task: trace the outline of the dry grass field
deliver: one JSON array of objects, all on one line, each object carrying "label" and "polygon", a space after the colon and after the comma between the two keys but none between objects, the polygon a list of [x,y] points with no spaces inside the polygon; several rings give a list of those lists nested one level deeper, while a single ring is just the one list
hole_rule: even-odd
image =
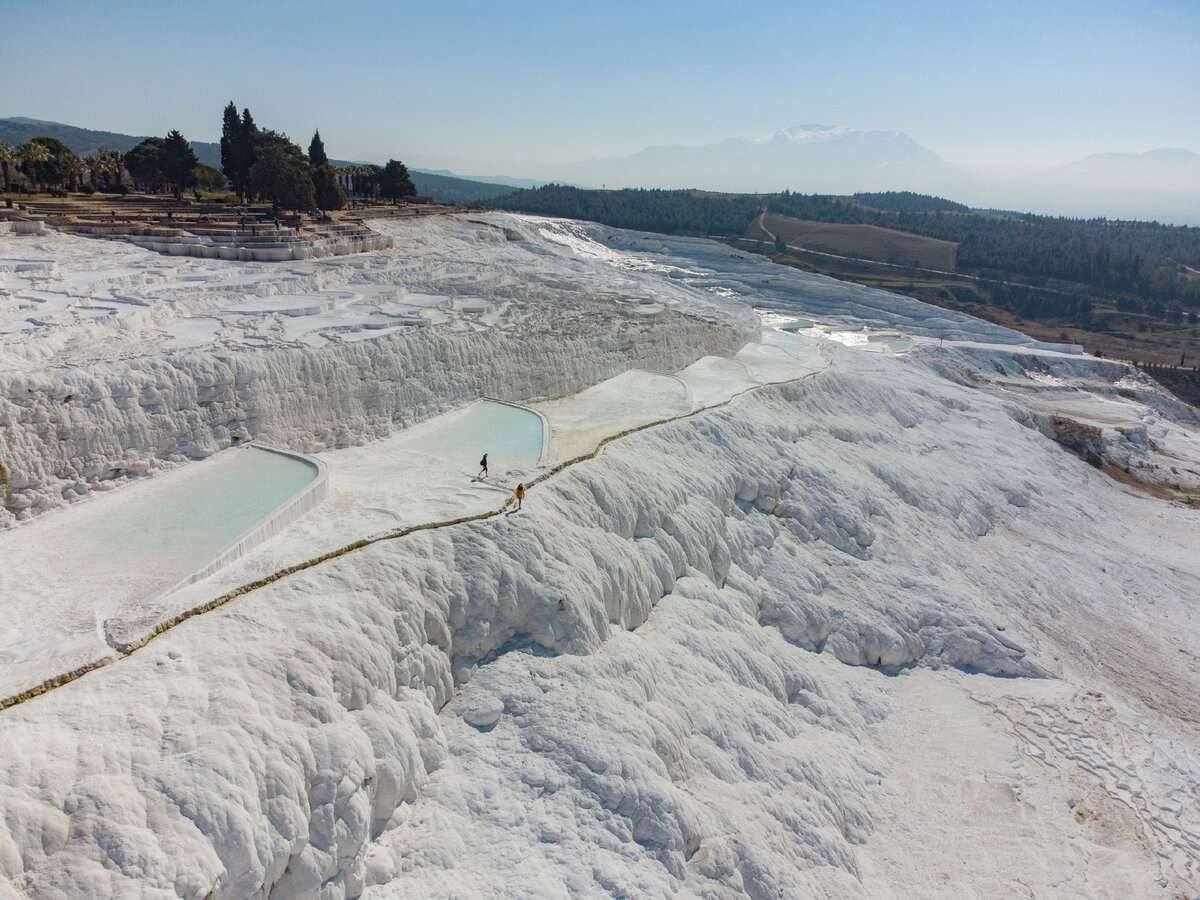
[{"label": "dry grass field", "polygon": [[870,225],[838,224],[807,221],[768,213],[760,217],[751,227],[750,237],[781,238],[791,247],[813,251],[903,265],[911,265],[948,272],[954,272],[958,244]]}]

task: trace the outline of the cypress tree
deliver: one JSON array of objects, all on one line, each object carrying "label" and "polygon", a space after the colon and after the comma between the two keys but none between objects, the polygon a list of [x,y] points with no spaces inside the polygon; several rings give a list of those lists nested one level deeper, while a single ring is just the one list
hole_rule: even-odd
[{"label": "cypress tree", "polygon": [[313,178],[315,197],[315,201],[318,207],[327,212],[342,209],[346,202],[346,195],[344,190],[338,182],[333,168],[327,164],[313,170]]},{"label": "cypress tree", "polygon": [[241,125],[238,132],[237,151],[237,160],[238,170],[243,188],[243,201],[245,198],[244,194],[248,189],[250,171],[256,160],[256,139],[258,131],[250,112],[249,108],[245,108],[242,114]]},{"label": "cypress tree", "polygon": [[240,197],[244,192],[243,174],[238,164],[238,147],[241,125],[239,113],[234,103],[231,100],[224,110],[222,132],[220,143],[222,171],[230,181],[235,191]]},{"label": "cypress tree", "polygon": [[397,201],[402,198],[416,195],[416,189],[412,181],[406,166],[402,162],[391,159],[384,168],[380,178],[380,191],[384,197]]},{"label": "cypress tree", "polygon": [[181,197],[183,190],[195,184],[196,178],[195,171],[199,161],[189,143],[178,130],[171,130],[164,141],[161,166],[163,175],[167,181],[173,185],[177,199]]},{"label": "cypress tree", "polygon": [[321,167],[330,164],[318,129],[314,134],[308,150],[309,165],[315,170]]}]

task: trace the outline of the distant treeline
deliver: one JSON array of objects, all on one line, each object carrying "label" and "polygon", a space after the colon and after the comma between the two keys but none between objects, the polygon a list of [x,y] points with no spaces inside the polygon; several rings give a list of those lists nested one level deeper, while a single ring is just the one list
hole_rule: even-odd
[{"label": "distant treeline", "polygon": [[609,191],[595,191],[550,184],[537,189],[520,190],[489,201],[487,205],[518,211],[594,221],[616,227],[664,233],[732,237],[742,236],[763,207],[764,198],[757,195],[711,194],[695,191],[630,189]]},{"label": "distant treeline", "polygon": [[681,190],[631,190],[599,191],[551,185],[520,191],[489,201],[489,205],[511,210],[590,220],[618,227],[666,233],[729,237],[741,236],[762,210],[817,222],[873,225],[958,243],[956,272],[1045,283],[1049,280],[1086,285],[1092,292],[1115,299],[1126,311],[1146,311],[1183,322],[1185,308],[1200,308],[1200,279],[1183,267],[1200,271],[1200,229],[1141,222],[1069,219],[995,211],[974,211],[960,204],[905,191],[847,196],[795,194],[720,194]]},{"label": "distant treeline", "polygon": [[859,193],[852,195],[852,199],[858,203],[876,210],[898,212],[971,212],[968,206],[940,198],[907,191],[900,192],[868,193]]},{"label": "distant treeline", "polygon": [[440,203],[471,205],[512,192],[512,186],[477,181],[415,170],[409,170],[412,181],[419,196],[431,197]]}]

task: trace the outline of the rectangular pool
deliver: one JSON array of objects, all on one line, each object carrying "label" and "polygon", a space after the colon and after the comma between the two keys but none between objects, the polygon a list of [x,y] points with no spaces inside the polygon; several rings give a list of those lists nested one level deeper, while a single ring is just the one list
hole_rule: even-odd
[{"label": "rectangular pool", "polygon": [[537,465],[542,456],[544,427],[541,416],[530,410],[496,401],[480,401],[459,412],[449,414],[417,427],[411,439],[404,442],[405,447],[443,460],[448,466],[474,474],[478,469],[479,460],[485,452],[489,454],[490,468],[495,472],[510,469],[530,469]]},{"label": "rectangular pool", "polygon": [[[153,565],[163,571],[182,575],[196,568],[311,482],[318,475],[315,465],[290,455],[250,447],[226,453],[196,466],[194,470],[163,474],[161,489],[141,491],[122,502],[112,503],[101,527],[87,527],[68,537],[84,558],[104,557],[110,565],[120,567]],[[109,501],[118,499],[106,497],[97,500]]]}]

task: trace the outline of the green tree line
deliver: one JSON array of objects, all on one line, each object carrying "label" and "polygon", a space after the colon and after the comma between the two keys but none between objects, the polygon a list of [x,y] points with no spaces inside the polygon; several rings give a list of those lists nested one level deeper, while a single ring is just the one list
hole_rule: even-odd
[{"label": "green tree line", "polygon": [[240,112],[232,101],[224,108],[221,143],[222,170],[243,201],[249,198],[270,201],[276,209],[306,210],[315,206],[327,211],[342,209],[348,200],[346,191],[338,179],[339,173],[351,176],[357,194],[373,198],[380,196],[395,201],[417,194],[404,163],[393,159],[384,166],[355,166],[338,171],[330,163],[319,130],[315,131],[306,153],[285,134],[256,126],[248,107]]},{"label": "green tree line", "polygon": [[712,194],[694,191],[675,191],[651,189],[631,189],[608,191],[593,191],[552,184],[535,189],[519,191],[483,202],[487,205],[511,210],[595,221],[617,227],[674,234],[733,237],[742,235],[762,209],[764,199],[756,195]]},{"label": "green tree line", "polygon": [[360,198],[399,200],[417,194],[405,164],[392,159],[384,166],[362,165],[336,169],[330,164],[319,131],[315,132],[306,153],[283,133],[257,127],[248,108],[240,112],[232,101],[224,108],[221,144],[221,170],[200,164],[187,139],[177,130],[143,140],[125,154],[103,148],[82,159],[56,138],[41,135],[14,147],[0,141],[0,173],[3,191],[47,192],[64,196],[69,192],[125,193],[131,185],[148,192],[172,191],[178,198],[187,190],[226,191],[230,186],[241,198],[271,202],[275,209],[307,210],[317,206],[329,211],[342,208],[348,200],[338,175],[348,175]]},{"label": "green tree line", "polygon": [[149,138],[124,155],[112,149],[101,149],[87,157],[80,157],[56,138],[43,136],[33,138],[14,148],[0,141],[0,173],[5,193],[17,190],[58,194],[70,192],[93,193],[98,190],[111,193],[125,193],[129,181],[158,191],[169,184],[180,190],[197,185],[209,190],[224,189],[225,177],[217,170],[199,163],[187,142],[177,131],[171,131],[166,138]]},{"label": "green tree line", "polygon": [[993,278],[1024,280],[1033,288],[1064,287],[1060,282],[1086,286],[1098,295],[1115,299],[1121,308],[1184,322],[1187,309],[1200,308],[1200,279],[1186,269],[1200,269],[1200,229],[1147,222],[1060,218],[994,211],[978,211],[941,199],[905,192],[843,196],[790,193],[755,195],[653,190],[594,191],[549,184],[539,189],[518,191],[487,202],[499,208],[597,221],[614,226],[667,233],[733,237],[742,235],[760,211],[827,223],[874,225],[958,243],[956,272]]}]

